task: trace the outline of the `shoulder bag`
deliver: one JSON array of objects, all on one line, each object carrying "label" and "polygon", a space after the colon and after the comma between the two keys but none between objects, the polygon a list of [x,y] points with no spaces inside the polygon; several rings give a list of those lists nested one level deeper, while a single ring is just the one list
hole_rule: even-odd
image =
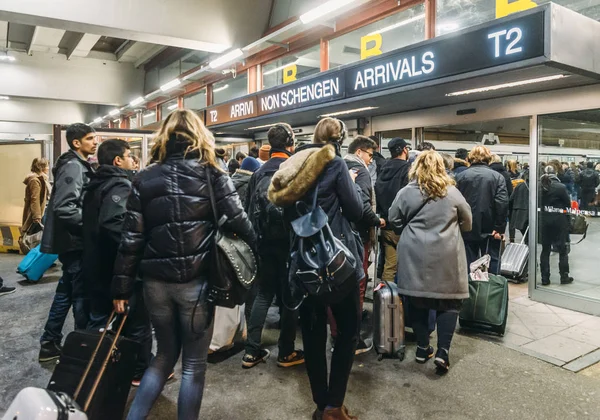
[{"label": "shoulder bag", "polygon": [[213,245],[211,256],[212,260],[207,301],[213,305],[231,308],[244,303],[249,291],[256,279],[258,270],[257,259],[251,247],[243,240],[234,234],[222,230],[222,226],[228,220],[225,215],[219,216],[212,182],[211,167],[205,166],[212,211],[214,216],[215,230]]}]

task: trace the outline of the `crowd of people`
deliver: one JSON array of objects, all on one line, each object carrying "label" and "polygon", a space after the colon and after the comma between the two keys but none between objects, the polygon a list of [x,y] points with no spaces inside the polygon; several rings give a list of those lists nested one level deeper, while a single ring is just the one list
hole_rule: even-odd
[{"label": "crowd of people", "polygon": [[[376,278],[397,283],[400,293],[407,297],[417,341],[416,361],[423,364],[432,358],[440,373],[448,372],[450,347],[462,301],[468,298],[468,266],[486,253],[491,256],[490,273],[500,272],[501,246],[509,223],[509,241],[514,241],[516,229],[527,236],[529,221],[529,169],[509,160],[506,165],[485,146],[457,150],[455,156],[436,152],[432,143],[424,142],[414,152],[407,140],[397,137],[388,142],[389,160],[380,153],[378,138],[358,135],[349,142],[346,156],[342,157],[342,146],[348,138],[344,122],[326,116],[315,126],[313,142],[297,148],[292,127],[282,122],[268,129],[268,144],[231,158],[224,149],[215,148],[214,137],[194,112],[177,109],[165,119],[156,135],[149,165],[141,171],[126,141],[114,139],[98,142],[93,129],[86,124],[73,124],[65,131],[69,148],[53,166],[54,185],[50,195],[47,160],[36,159],[27,178],[23,230],[43,226],[41,251],[58,255],[63,269],[40,341],[40,363],[60,357],[64,322],[72,306],[76,328],[97,331],[105,326],[112,311],[129,313],[124,335],[142,343],[133,384],[139,387],[127,418],[146,418],[182,354],[182,374],[178,405],[179,418],[197,418],[200,410],[215,310],[207,298],[210,275],[210,254],[216,233],[208,183],[212,185],[225,230],[234,233],[251,246],[260,261],[259,279],[246,301],[247,338],[241,367],[252,368],[269,359],[270,351],[262,347],[261,337],[269,307],[276,300],[280,315],[277,365],[285,368],[305,363],[315,405],[313,419],[355,419],[343,404],[355,355],[370,351],[374,343],[360,334],[370,264],[377,262]],[[291,226],[299,202],[322,208],[332,232],[355,261],[353,272],[340,288],[323,296],[307,295],[302,302],[292,281],[290,255],[297,251]],[[579,196],[582,207],[593,205],[599,181],[598,173],[589,162],[583,169],[553,161],[544,165],[540,186],[542,206],[566,210],[541,215],[540,227],[542,285],[550,284],[549,257],[552,247],[560,252],[560,283],[570,283],[568,258],[569,224],[566,211]],[[437,349],[430,345],[429,311],[436,312]],[[331,331],[332,363],[327,369],[327,325]],[[302,331],[303,351],[295,346],[298,322]],[[152,329],[157,343],[157,353],[152,355]],[[97,154],[96,169],[88,161]]]}]

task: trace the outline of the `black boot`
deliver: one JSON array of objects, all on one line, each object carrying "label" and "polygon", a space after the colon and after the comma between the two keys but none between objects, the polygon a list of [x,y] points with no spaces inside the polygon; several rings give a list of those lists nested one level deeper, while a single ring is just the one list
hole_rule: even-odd
[{"label": "black boot", "polygon": [[561,274],[560,283],[563,284],[568,284],[572,283],[574,279],[572,279],[574,278],[569,276],[569,273],[563,273]]}]

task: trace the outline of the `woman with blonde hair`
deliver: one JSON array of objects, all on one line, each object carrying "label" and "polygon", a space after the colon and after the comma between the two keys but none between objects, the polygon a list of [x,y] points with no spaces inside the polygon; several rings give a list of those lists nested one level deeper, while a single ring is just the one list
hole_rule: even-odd
[{"label": "woman with blonde hair", "polygon": [[409,297],[414,330],[417,338],[416,362],[424,363],[434,356],[434,349],[429,343],[428,319],[430,310],[437,310],[437,331],[438,339],[435,363],[441,374],[449,369],[449,351],[462,301],[469,297],[465,247],[460,233],[471,230],[472,221],[471,208],[455,186],[455,182],[447,175],[442,157],[436,151],[426,151],[418,156],[409,174],[410,183],[398,193],[390,209],[389,215],[390,223],[402,230],[398,245],[398,281],[399,293]]},{"label": "woman with blonde hair", "polygon": [[151,154],[155,162],[136,175],[128,202],[118,255],[115,263],[112,290],[115,309],[123,313],[128,300],[131,296],[138,273],[143,280],[144,297],[155,331],[157,343],[157,354],[146,371],[129,412],[128,419],[145,419],[162,390],[179,357],[183,352],[181,384],[178,401],[178,419],[198,419],[203,393],[208,349],[212,335],[212,321],[214,308],[206,302],[206,296],[212,246],[216,230],[207,181],[209,171],[219,214],[227,218],[223,228],[236,234],[253,246],[255,239],[254,232],[230,178],[221,169],[215,155],[214,139],[197,115],[191,111],[182,109],[171,112],[159,129]]},{"label": "woman with blonde hair", "polygon": [[33,234],[42,230],[42,220],[50,193],[50,186],[48,178],[49,168],[49,161],[45,158],[35,158],[32,162],[30,172],[26,177],[23,182],[26,186],[21,230],[22,236],[19,241],[22,252],[26,254],[30,249],[29,245],[33,245],[34,248],[36,244],[24,244],[23,237],[28,234]]}]

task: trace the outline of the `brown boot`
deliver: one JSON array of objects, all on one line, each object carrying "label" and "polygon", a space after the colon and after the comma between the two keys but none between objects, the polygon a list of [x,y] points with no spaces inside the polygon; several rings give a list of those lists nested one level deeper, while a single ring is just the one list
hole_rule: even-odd
[{"label": "brown boot", "polygon": [[358,417],[350,415],[347,408],[344,406],[336,408],[326,408],[323,415],[323,420],[358,420]]}]

